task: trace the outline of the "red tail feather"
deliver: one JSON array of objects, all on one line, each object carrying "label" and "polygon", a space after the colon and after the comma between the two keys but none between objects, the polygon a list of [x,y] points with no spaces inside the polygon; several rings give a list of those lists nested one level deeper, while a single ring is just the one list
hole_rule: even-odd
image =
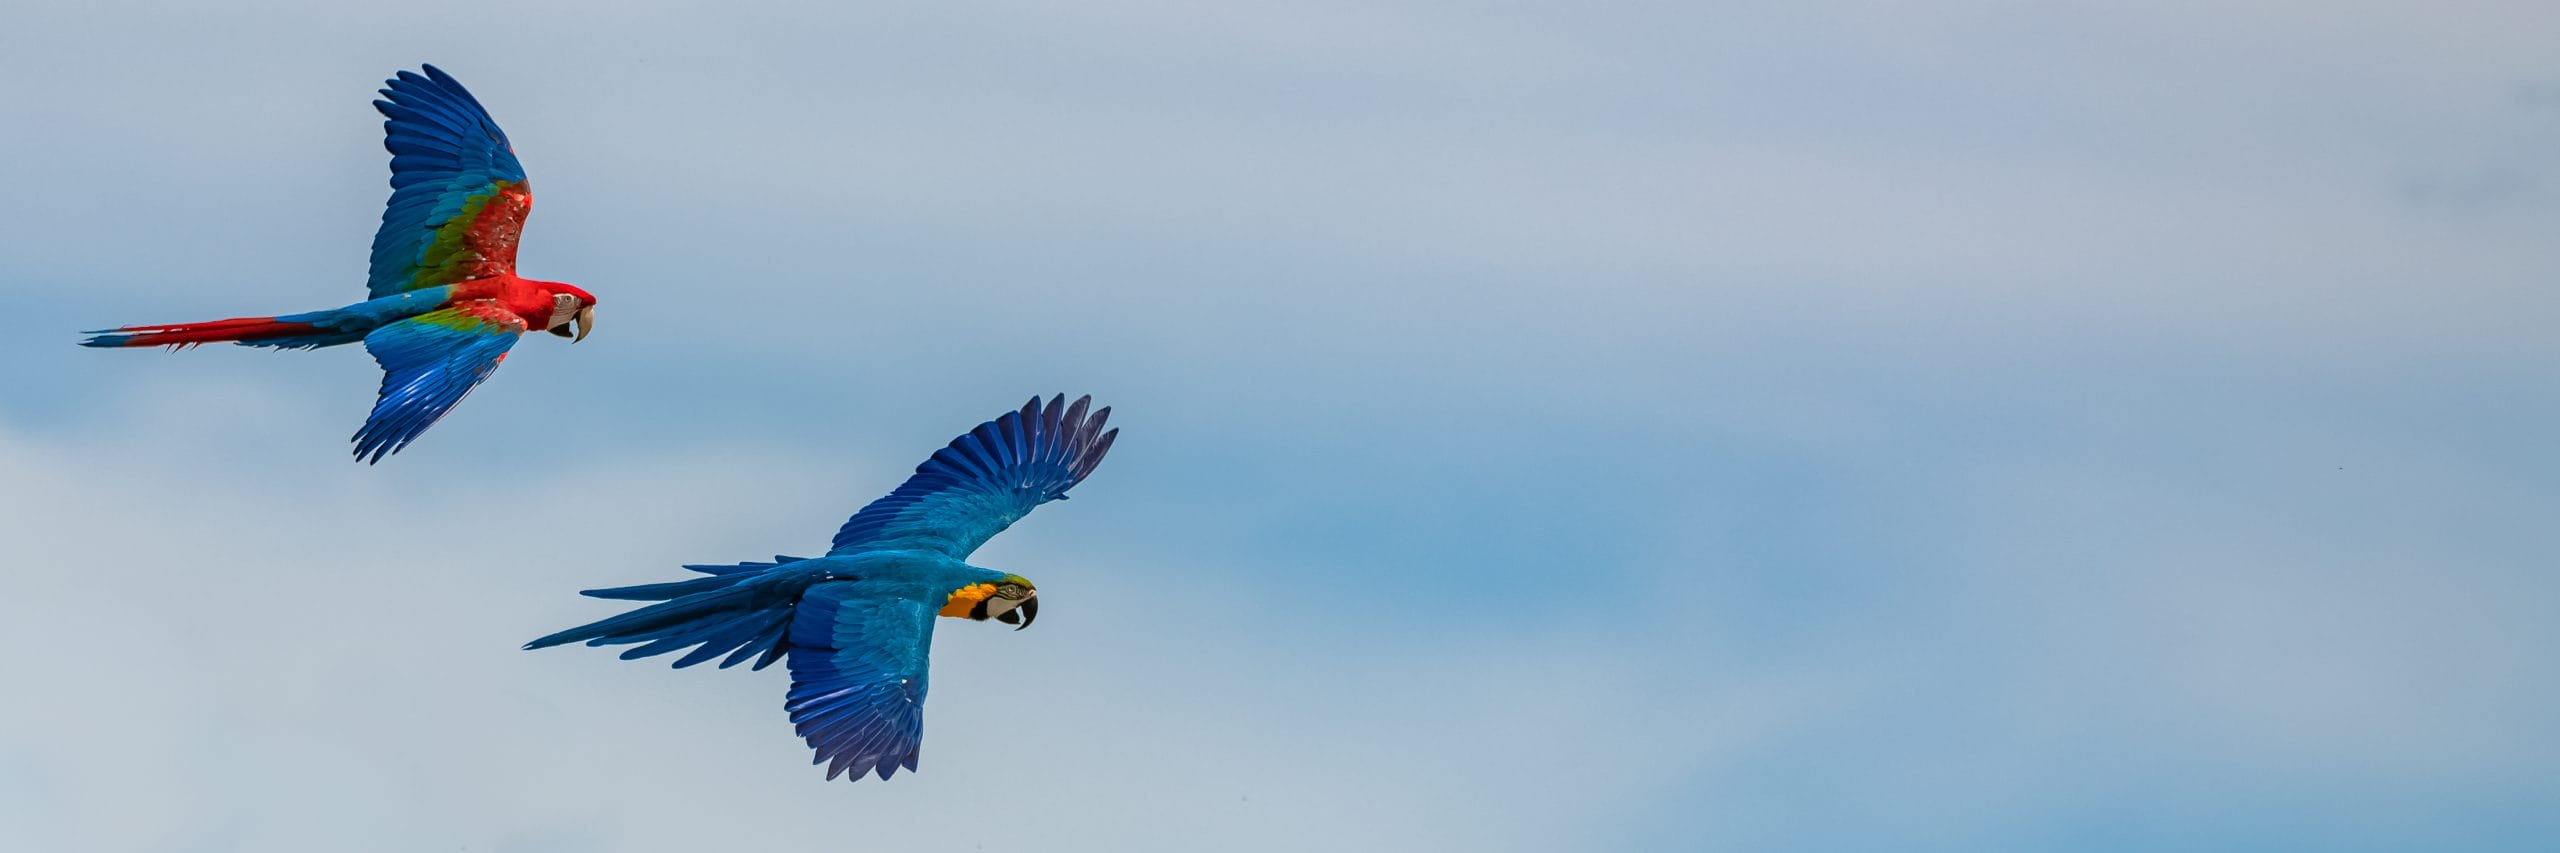
[{"label": "red tail feather", "polygon": [[249,341],[312,334],[318,328],[308,323],[280,322],[271,317],[257,318],[238,318],[204,322],[120,327],[92,338],[86,345],[113,347],[182,346],[216,342]]}]

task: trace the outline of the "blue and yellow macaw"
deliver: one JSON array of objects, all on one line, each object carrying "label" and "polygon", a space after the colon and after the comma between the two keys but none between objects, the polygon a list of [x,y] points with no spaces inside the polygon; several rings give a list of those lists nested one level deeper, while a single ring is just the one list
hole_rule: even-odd
[{"label": "blue and yellow macaw", "polygon": [[726,655],[723,669],[753,658],[755,670],[785,658],[793,679],[784,708],[832,780],[850,768],[854,781],[871,772],[886,780],[899,768],[916,769],[927,684],[927,658],[936,615],[1029,627],[1038,612],[1036,587],[1020,575],[970,565],[964,561],[979,546],[1042,503],[1063,498],[1103,460],[1119,430],[1105,431],[1109,407],[1088,413],[1089,395],[1068,404],[1060,394],[1043,406],[1039,398],[973,429],[922,463],[900,487],[859,510],[840,528],[827,555],[817,558],[778,556],[771,562],[685,566],[710,578],[583,591],[592,597],[661,602],[531,641],[527,650],[583,641],[592,646],[641,643],[619,655],[627,660],[694,648],[672,664],[679,669]]}]

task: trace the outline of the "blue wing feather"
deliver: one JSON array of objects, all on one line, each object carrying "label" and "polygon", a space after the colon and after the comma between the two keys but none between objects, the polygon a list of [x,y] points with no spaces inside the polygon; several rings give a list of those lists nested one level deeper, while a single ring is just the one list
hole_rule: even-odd
[{"label": "blue wing feather", "polygon": [[829,764],[829,780],[849,769],[856,780],[870,773],[887,780],[899,769],[915,770],[922,734],[921,707],[927,692],[927,659],[935,616],[934,607],[913,597],[864,595],[859,582],[832,582],[811,586],[804,594],[789,624],[787,666],[794,676],[786,704],[796,730],[816,753],[813,762]]},{"label": "blue wing feather", "polygon": [[1107,406],[1086,415],[1091,397],[1078,398],[1070,407],[1060,394],[1043,406],[1039,398],[955,438],[949,445],[933,454],[899,487],[855,513],[836,533],[829,555],[893,549],[930,549],[963,560],[989,539],[1042,503],[1062,497],[1096,467],[1116,437],[1117,429],[1104,431],[1110,410]]},{"label": "blue wing feather", "polygon": [[354,437],[356,456],[371,463],[400,450],[440,419],[494,371],[526,327],[520,319],[489,303],[467,303],[415,316],[379,327],[363,337],[367,348],[386,373],[373,412]]},{"label": "blue wing feather", "polygon": [[461,84],[434,66],[424,66],[424,75],[404,70],[388,82],[375,106],[385,117],[385,147],[391,153],[392,193],[374,241],[368,283],[370,296],[378,297],[417,287],[451,282],[418,281],[422,258],[435,241],[439,229],[462,212],[472,200],[499,192],[502,184],[522,184],[527,178],[504,132]]}]

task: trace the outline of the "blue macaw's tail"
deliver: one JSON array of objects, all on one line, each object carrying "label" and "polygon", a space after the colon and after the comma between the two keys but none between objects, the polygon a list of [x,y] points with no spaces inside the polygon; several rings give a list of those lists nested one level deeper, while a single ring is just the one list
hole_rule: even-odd
[{"label": "blue macaw's tail", "polygon": [[753,669],[762,669],[784,656],[784,635],[790,623],[799,585],[759,584],[775,567],[805,559],[777,555],[776,562],[750,562],[728,565],[691,565],[684,567],[711,575],[691,580],[582,591],[587,596],[609,599],[655,601],[659,603],[536,639],[523,647],[529,650],[582,641],[591,646],[641,643],[619,655],[626,660],[668,653],[699,644],[698,648],[674,662],[676,668],[688,667],[727,654],[719,666],[725,669],[754,658]]},{"label": "blue macaw's tail", "polygon": [[229,342],[249,346],[285,348],[310,348],[341,345],[362,340],[366,333],[388,323],[436,309],[444,302],[452,290],[451,286],[416,290],[333,309],[269,317],[238,318],[194,323],[140,325],[82,332],[93,336],[80,342],[83,346],[104,348],[166,346],[181,348],[209,343]]}]

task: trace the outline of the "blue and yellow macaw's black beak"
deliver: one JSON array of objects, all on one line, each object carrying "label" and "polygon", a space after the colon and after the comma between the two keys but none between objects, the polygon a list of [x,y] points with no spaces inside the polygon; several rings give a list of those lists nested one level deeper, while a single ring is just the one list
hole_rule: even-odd
[{"label": "blue and yellow macaw's black beak", "polygon": [[1015,625],[1017,630],[1029,627],[1035,619],[1039,608],[1035,592],[1020,600],[1018,604],[994,615],[996,620],[1005,624]]},{"label": "blue and yellow macaw's black beak", "polygon": [[992,618],[1007,625],[1015,625],[1017,630],[1028,627],[1036,618],[1038,607],[1036,590],[1025,583],[1008,581],[999,583],[978,583],[954,591],[940,614],[982,621]]}]

